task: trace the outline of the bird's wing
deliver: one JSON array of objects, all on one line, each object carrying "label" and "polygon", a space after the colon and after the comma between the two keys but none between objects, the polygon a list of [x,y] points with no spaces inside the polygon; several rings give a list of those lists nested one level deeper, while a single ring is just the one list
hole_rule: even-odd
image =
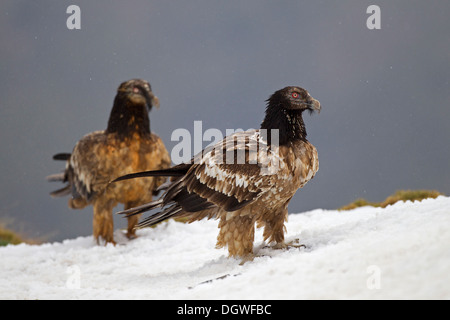
[{"label": "bird's wing", "polygon": [[265,140],[261,138],[259,130],[239,132],[229,136],[217,144],[204,150],[202,154],[194,157],[194,163],[180,183],[185,189],[182,195],[178,195],[177,202],[183,206],[185,198],[192,202],[194,197],[199,197],[207,200],[203,205],[215,205],[226,211],[235,211],[255,201],[270,185],[270,175],[264,173],[263,165],[260,160],[271,156]]},{"label": "bird's wing", "polygon": [[108,148],[107,138],[103,131],[97,131],[86,135],[75,145],[67,167],[69,181],[72,186],[72,193],[76,195],[77,193],[87,200],[89,200],[97,193],[104,189],[109,180],[111,168],[113,164],[108,165],[104,163],[110,153],[115,151]]}]

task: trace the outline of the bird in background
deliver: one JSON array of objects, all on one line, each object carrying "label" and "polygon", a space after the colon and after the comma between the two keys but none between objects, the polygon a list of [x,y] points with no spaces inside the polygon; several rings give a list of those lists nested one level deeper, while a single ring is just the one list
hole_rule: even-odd
[{"label": "bird in background", "polygon": [[[146,170],[157,170],[170,167],[171,161],[168,152],[161,139],[150,130],[149,111],[154,107],[159,107],[159,100],[154,94],[149,83],[140,79],[133,79],[122,83],[118,87],[106,130],[89,133],[76,143],[72,153],[62,153],[54,155],[53,159],[66,161],[66,166],[63,173],[48,176],[48,181],[58,181],[66,183],[64,187],[51,193],[52,197],[71,196],[68,202],[68,206],[73,209],[82,209],[89,205],[93,205],[93,235],[99,244],[102,238],[105,243],[115,243],[112,210],[119,203],[124,204],[125,210],[151,201],[159,186],[165,181],[165,177],[150,177],[134,181],[125,181],[115,184],[109,184],[110,181],[123,175]],[[126,236],[131,239],[135,237],[135,227],[138,221],[139,216],[129,216]]]},{"label": "bird in background", "polygon": [[255,226],[264,228],[263,237],[275,248],[299,247],[293,243],[285,243],[285,223],[288,217],[288,205],[295,193],[314,177],[319,168],[317,149],[306,139],[307,135],[303,119],[303,111],[320,112],[322,106],[304,88],[290,86],[274,92],[267,101],[265,116],[259,130],[252,130],[234,133],[215,145],[204,150],[190,161],[167,169],[150,171],[126,175],[117,179],[116,183],[136,178],[165,176],[171,178],[162,188],[166,190],[159,199],[138,207],[119,212],[129,217],[154,209],[159,210],[140,222],[136,227],[147,227],[172,217],[185,217],[189,223],[206,218],[219,219],[219,232],[216,248],[228,247],[229,257],[242,257],[244,262],[254,258],[253,247]]}]

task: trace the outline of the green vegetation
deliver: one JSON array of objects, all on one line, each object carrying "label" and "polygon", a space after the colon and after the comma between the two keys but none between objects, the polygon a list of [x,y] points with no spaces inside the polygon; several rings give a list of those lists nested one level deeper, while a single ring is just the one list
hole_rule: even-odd
[{"label": "green vegetation", "polygon": [[384,208],[389,205],[393,204],[399,201],[420,201],[427,198],[437,198],[438,196],[443,194],[435,190],[398,190],[392,195],[386,198],[383,202],[377,203],[373,202],[369,202],[362,198],[360,198],[349,204],[338,209],[341,210],[349,210],[364,206],[380,207]]},{"label": "green vegetation", "polygon": [[12,231],[7,229],[0,225],[0,246],[5,246],[9,244],[19,244],[23,242],[23,241],[20,236],[15,233]]}]

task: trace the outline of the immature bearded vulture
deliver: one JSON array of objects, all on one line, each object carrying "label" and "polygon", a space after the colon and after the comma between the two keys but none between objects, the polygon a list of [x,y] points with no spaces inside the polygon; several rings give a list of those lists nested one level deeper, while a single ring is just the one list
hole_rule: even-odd
[{"label": "immature bearded vulture", "polygon": [[[161,139],[150,131],[149,118],[148,113],[153,106],[159,107],[158,98],[154,95],[148,82],[137,79],[122,83],[118,88],[106,130],[93,132],[83,137],[75,146],[71,154],[58,154],[54,156],[54,160],[67,160],[64,173],[50,176],[48,180],[68,182],[67,186],[50,194],[54,196],[72,195],[68,206],[73,209],[80,209],[92,204],[94,213],[93,226],[93,234],[98,243],[101,237],[108,243],[114,243],[112,210],[119,203],[123,203],[127,209],[149,202],[157,188],[166,180],[162,177],[151,177],[134,181],[125,181],[115,184],[108,184],[113,179],[131,173],[146,170],[155,170],[168,168],[171,163],[168,153]],[[128,229],[127,236],[132,239],[135,235],[135,227],[139,218],[133,216],[128,219]]]},{"label": "immature bearded vulture", "polygon": [[304,111],[321,111],[320,103],[305,90],[299,87],[287,87],[274,93],[267,101],[266,115],[260,129],[233,134],[217,144],[205,150],[188,164],[181,164],[166,170],[160,170],[128,175],[116,180],[120,181],[136,177],[159,176],[170,176],[172,180],[159,200],[123,212],[129,217],[154,208],[162,208],[159,212],[150,216],[141,222],[138,227],[150,226],[170,217],[185,217],[191,222],[205,218],[218,218],[220,231],[216,247],[228,246],[229,255],[242,257],[246,260],[252,258],[255,223],[260,227],[264,227],[264,239],[276,243],[274,248],[285,248],[289,245],[284,242],[285,223],[288,215],[288,203],[299,188],[303,187],[313,177],[319,168],[317,150],[306,138],[306,133],[302,115]]}]

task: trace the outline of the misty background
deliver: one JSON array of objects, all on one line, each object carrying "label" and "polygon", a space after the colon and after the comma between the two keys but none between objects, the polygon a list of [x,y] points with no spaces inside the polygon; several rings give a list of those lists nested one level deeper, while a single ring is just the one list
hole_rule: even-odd
[{"label": "misty background", "polygon": [[[92,234],[92,206],[80,211],[67,208],[67,198],[52,199],[48,193],[61,185],[45,181],[46,175],[63,171],[64,163],[52,161],[52,155],[59,152],[70,152],[78,140],[88,132],[105,129],[117,87],[121,82],[133,78],[148,79],[162,106],[150,113],[151,129],[162,138],[169,151],[179,142],[171,140],[171,133],[178,128],[184,128],[193,133],[194,121],[201,120],[204,131],[209,128],[225,129],[258,128],[263,118],[266,99],[275,91],[288,85],[304,86],[322,105],[321,115],[304,116],[309,140],[318,148],[320,168],[315,178],[296,194],[288,207],[291,214],[318,208],[334,209],[361,197],[378,202],[399,189],[436,189],[450,196],[450,85],[450,1],[267,1],[263,0],[191,1],[83,1],[33,1],[3,0],[0,6],[0,150],[1,171],[0,194],[0,221],[29,237],[55,241]],[[381,7],[381,30],[368,30],[366,8],[373,3]],[[66,8],[73,3],[81,8],[81,30],[68,30]],[[124,227],[127,223],[118,217],[115,228]]]}]

